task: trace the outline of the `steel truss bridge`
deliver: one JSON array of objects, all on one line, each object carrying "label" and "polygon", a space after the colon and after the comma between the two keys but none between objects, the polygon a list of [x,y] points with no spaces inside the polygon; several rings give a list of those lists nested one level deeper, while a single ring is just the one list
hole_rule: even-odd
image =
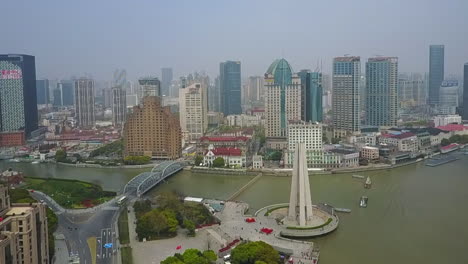
[{"label": "steel truss bridge", "polygon": [[165,161],[155,166],[150,172],[144,172],[136,176],[125,185],[124,192],[126,194],[133,194],[139,197],[170,176],[174,174],[183,169],[184,165],[183,163],[175,161]]}]

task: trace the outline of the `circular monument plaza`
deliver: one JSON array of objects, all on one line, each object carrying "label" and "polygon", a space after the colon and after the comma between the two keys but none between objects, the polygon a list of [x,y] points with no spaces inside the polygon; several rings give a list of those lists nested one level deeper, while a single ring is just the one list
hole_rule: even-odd
[{"label": "circular monument plaza", "polygon": [[255,214],[258,221],[269,222],[274,219],[277,225],[276,228],[280,229],[280,235],[284,237],[311,237],[323,235],[333,231],[338,227],[339,220],[334,211],[333,207],[323,204],[313,205],[311,199],[311,191],[307,167],[305,146],[302,142],[295,145],[293,172],[291,182],[291,190],[289,203],[271,205],[258,210]]}]

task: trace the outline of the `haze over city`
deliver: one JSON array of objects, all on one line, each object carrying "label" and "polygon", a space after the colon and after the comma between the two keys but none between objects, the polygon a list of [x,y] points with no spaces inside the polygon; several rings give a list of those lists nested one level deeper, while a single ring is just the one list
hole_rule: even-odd
[{"label": "haze over city", "polygon": [[36,56],[37,78],[59,79],[88,74],[97,79],[111,79],[113,70],[117,68],[126,68],[129,80],[148,75],[159,75],[161,67],[173,67],[175,77],[195,71],[205,71],[212,77],[219,72],[219,61],[238,60],[242,62],[242,76],[262,75],[275,58],[284,57],[290,62],[295,71],[305,68],[315,69],[321,60],[324,72],[330,72],[332,58],[346,54],[367,57],[378,55],[399,57],[399,72],[428,72],[428,45],[433,44],[445,44],[446,74],[460,74],[463,64],[468,58],[468,34],[463,34],[463,29],[468,27],[466,16],[468,1],[461,0],[439,1],[434,0],[394,1],[387,0],[383,1],[365,0],[361,1],[120,1],[30,1],[19,0],[2,2],[2,16],[7,23],[2,26],[0,53],[22,53]]}]

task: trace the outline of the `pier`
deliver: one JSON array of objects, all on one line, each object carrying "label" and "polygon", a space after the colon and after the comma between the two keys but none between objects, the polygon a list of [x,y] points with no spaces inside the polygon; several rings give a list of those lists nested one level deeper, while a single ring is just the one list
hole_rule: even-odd
[{"label": "pier", "polygon": [[439,156],[439,157],[435,159],[431,159],[427,161],[425,165],[427,166],[434,167],[438,166],[451,162],[458,160],[459,158],[449,155],[451,156]]}]

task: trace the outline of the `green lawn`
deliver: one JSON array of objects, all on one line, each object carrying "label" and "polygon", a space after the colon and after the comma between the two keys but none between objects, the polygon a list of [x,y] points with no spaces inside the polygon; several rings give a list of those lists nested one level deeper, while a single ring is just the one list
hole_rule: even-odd
[{"label": "green lawn", "polygon": [[122,264],[133,264],[132,252],[132,248],[130,247],[122,247],[121,250],[121,256]]},{"label": "green lawn", "polygon": [[57,203],[66,208],[83,208],[88,207],[102,203],[111,199],[115,196],[115,192],[104,192],[100,186],[90,183],[75,180],[57,179],[51,179],[29,178],[29,177],[25,179],[26,184],[25,188],[41,191],[52,197]]},{"label": "green lawn", "polygon": [[120,244],[124,244],[122,245],[128,244],[130,243],[129,238],[128,218],[127,210],[123,210],[121,214],[119,215],[118,224],[119,232],[119,236]]}]

